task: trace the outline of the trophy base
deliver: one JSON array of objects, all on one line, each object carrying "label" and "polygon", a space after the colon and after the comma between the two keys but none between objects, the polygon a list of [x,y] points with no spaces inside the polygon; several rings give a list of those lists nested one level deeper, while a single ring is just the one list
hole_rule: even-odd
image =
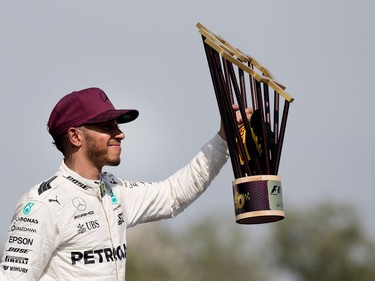
[{"label": "trophy base", "polygon": [[274,222],[284,219],[285,215],[283,209],[281,181],[280,176],[270,175],[260,175],[256,176],[252,176],[235,179],[232,183],[233,187],[233,191],[236,222],[240,224],[258,224]]}]

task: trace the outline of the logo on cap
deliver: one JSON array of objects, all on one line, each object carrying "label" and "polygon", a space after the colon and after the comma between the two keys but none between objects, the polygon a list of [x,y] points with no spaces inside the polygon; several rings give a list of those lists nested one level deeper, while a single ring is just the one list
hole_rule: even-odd
[{"label": "logo on cap", "polygon": [[107,95],[102,91],[100,93],[100,98],[101,98],[103,102],[110,104],[111,104],[111,103]]}]

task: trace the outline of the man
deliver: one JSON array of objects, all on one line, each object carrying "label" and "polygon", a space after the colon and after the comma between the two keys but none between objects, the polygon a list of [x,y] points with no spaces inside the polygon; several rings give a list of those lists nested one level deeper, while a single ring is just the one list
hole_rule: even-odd
[{"label": "man", "polygon": [[50,178],[35,186],[20,199],[8,234],[1,263],[2,268],[7,280],[104,280],[125,280],[125,269],[127,249],[126,229],[140,223],[174,217],[196,199],[208,186],[229,158],[223,128],[201,149],[188,165],[163,181],[157,182],[133,182],[121,179],[101,170],[106,166],[116,166],[120,164],[121,141],[126,137],[119,127],[120,124],[132,121],[138,117],[138,111],[133,109],[115,109],[105,93],[100,88],[91,88],[70,93],[63,97],[52,110],[48,123],[48,129],[56,146],[63,154],[64,158],[55,174]]}]

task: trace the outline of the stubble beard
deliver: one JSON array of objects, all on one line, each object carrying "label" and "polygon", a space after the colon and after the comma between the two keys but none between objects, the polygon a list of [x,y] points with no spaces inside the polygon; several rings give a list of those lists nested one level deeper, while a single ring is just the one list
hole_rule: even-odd
[{"label": "stubble beard", "polygon": [[121,161],[120,156],[114,157],[110,157],[108,152],[108,148],[106,147],[101,147],[97,145],[97,144],[92,137],[87,134],[86,133],[86,137],[89,149],[88,150],[88,156],[91,161],[97,165],[102,166],[100,167],[107,166],[117,166],[119,165]]}]

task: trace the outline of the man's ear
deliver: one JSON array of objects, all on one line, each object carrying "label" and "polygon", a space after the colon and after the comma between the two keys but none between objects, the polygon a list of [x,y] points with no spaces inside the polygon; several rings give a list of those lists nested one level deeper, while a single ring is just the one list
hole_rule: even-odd
[{"label": "man's ear", "polygon": [[82,145],[83,136],[83,132],[78,128],[70,127],[67,132],[67,136],[69,140],[72,145],[78,148],[79,147]]}]

